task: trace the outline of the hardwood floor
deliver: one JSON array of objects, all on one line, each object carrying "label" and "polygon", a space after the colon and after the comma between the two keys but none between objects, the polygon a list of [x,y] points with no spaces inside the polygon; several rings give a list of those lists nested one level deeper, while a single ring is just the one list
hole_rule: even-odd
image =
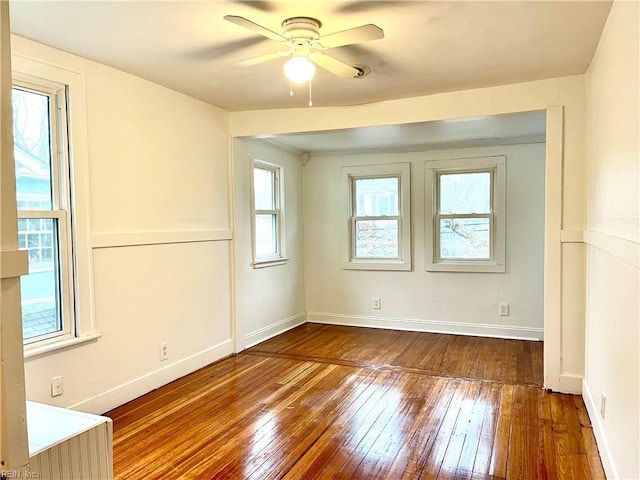
[{"label": "hardwood floor", "polygon": [[114,466],[117,479],[166,479],[171,478],[218,479],[387,479],[466,478],[481,479],[604,478],[591,426],[581,397],[549,393],[537,386],[542,376],[541,343],[450,336],[306,324],[237,355],[207,367],[107,413],[114,419]]},{"label": "hardwood floor", "polygon": [[459,378],[475,379],[527,385],[542,385],[543,365],[542,357],[543,343],[539,342],[403,331],[315,324],[308,323],[260,344],[248,350],[251,354],[311,361],[427,374]]}]

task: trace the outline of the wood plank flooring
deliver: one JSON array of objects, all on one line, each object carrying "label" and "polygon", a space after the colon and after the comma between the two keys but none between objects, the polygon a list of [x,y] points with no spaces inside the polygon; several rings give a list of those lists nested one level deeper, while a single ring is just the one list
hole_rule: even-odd
[{"label": "wood plank flooring", "polygon": [[364,366],[452,377],[541,386],[543,378],[543,343],[527,341],[402,331],[315,324],[308,323],[249,349],[248,353],[267,356],[355,366]]},{"label": "wood plank flooring", "polygon": [[306,324],[233,357],[220,361],[107,413],[114,419],[114,466],[117,479],[404,479],[451,478],[482,479],[605,478],[582,397],[545,392],[538,385],[542,374],[541,343],[450,336]]}]

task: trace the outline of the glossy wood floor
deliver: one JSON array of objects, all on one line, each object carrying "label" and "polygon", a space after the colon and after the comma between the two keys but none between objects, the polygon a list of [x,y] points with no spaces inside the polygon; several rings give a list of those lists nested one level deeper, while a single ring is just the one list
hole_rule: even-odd
[{"label": "glossy wood floor", "polygon": [[376,368],[460,378],[476,379],[528,385],[542,385],[543,375],[543,342],[537,342],[389,330],[349,327],[308,323],[260,344],[248,351],[252,354],[353,366]]},{"label": "glossy wood floor", "polygon": [[467,478],[480,479],[604,478],[589,420],[581,397],[548,393],[535,384],[541,379],[541,343],[537,343],[306,324],[249,350],[198,371],[108,413],[114,420],[114,465],[117,479],[316,479],[380,479]]}]

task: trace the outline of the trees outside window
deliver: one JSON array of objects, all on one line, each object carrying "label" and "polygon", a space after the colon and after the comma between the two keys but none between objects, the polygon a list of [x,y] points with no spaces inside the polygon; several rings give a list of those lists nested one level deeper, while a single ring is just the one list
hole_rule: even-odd
[{"label": "trees outside window", "polygon": [[344,268],[349,269],[392,270],[411,270],[410,213],[410,167],[408,163],[395,164],[349,167],[343,168],[348,190],[348,222],[347,229],[348,248]]},{"label": "trees outside window", "polygon": [[425,192],[426,204],[425,233],[426,266],[427,270],[442,271],[460,271],[505,272],[505,234],[506,160],[503,156],[425,162]]}]

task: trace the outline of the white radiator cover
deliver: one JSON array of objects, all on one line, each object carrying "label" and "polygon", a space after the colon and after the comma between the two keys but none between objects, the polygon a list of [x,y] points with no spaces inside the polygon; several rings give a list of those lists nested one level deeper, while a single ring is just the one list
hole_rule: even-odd
[{"label": "white radiator cover", "polygon": [[39,479],[60,480],[72,479],[77,480],[113,480],[113,433],[112,422],[110,418],[27,401],[27,421],[29,437],[30,469]]}]

